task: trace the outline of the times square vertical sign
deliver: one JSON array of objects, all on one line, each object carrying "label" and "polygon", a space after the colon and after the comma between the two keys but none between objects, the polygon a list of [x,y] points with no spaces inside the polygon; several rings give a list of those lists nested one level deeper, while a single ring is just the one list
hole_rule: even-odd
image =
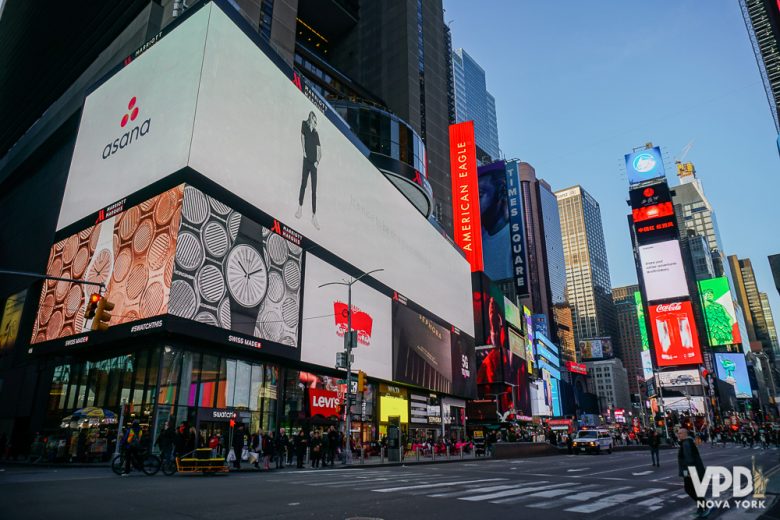
[{"label": "times square vertical sign", "polygon": [[507,200],[509,209],[509,217],[512,265],[512,274],[518,296],[529,296],[529,290],[527,276],[526,249],[522,203],[522,192],[521,188],[518,161],[507,162],[506,171]]},{"label": "times square vertical sign", "polygon": [[477,171],[476,149],[473,120],[450,125],[449,130],[454,236],[455,242],[464,252],[473,272],[484,271],[484,266],[481,235],[481,225]]}]

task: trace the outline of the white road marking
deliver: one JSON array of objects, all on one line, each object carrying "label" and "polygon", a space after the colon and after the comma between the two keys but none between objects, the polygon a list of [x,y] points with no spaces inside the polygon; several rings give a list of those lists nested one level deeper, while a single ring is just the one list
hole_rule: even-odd
[{"label": "white road marking", "polygon": [[393,488],[377,489],[371,491],[384,493],[397,491],[422,489],[423,488],[445,487],[466,484],[486,482],[504,481],[509,479],[503,478],[492,478],[490,479],[483,479],[467,481],[459,481],[422,485],[418,485],[395,487]]},{"label": "white road marking", "polygon": [[552,488],[558,488],[576,485],[576,483],[560,483],[547,486],[540,486],[528,488],[503,491],[480,496],[458,498],[459,500],[476,502],[477,501],[484,501],[503,498],[511,496],[524,495],[537,491],[549,490]]},{"label": "white road marking", "polygon": [[[462,490],[454,492],[442,493],[427,495],[428,498],[433,498],[457,497],[469,493],[486,493],[510,489],[516,489],[521,486],[528,484],[524,482],[514,483],[516,484],[494,486],[479,488],[474,488],[466,490]],[[543,483],[541,482],[536,482],[535,484]]]},{"label": "white road marking", "polygon": [[568,469],[567,472],[578,472],[585,471],[591,468],[579,468],[577,469]]},{"label": "white road marking", "polygon": [[645,470],[647,471],[637,472],[632,472],[633,477],[634,476],[638,476],[647,475],[653,473],[653,471],[651,470]]},{"label": "white road marking", "polygon": [[613,494],[593,502],[565,509],[567,512],[592,513],[623,503],[631,499],[659,493],[666,491],[667,489],[657,488],[639,490],[632,493],[623,493]]}]

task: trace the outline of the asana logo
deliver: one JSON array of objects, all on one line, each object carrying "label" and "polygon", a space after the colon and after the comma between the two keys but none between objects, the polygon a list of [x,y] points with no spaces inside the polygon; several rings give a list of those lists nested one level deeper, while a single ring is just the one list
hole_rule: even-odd
[{"label": "asana logo", "polygon": [[127,131],[110,142],[103,148],[102,157],[105,160],[120,150],[125,148],[147,134],[150,130],[151,118],[145,120],[139,124],[132,126],[138,117],[140,110],[137,104],[137,99],[134,95],[129,101],[127,105],[127,110],[120,120],[120,128],[125,129],[127,126]]}]

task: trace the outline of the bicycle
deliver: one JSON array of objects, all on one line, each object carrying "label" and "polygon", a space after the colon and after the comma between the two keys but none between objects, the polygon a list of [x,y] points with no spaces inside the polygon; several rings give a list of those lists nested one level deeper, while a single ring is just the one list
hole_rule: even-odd
[{"label": "bicycle", "polygon": [[[134,468],[149,476],[155,475],[161,468],[161,463],[160,458],[153,454],[149,453],[139,453],[131,462],[131,470]],[[126,452],[122,452],[119,457],[115,457],[112,463],[112,471],[118,475],[122,475],[124,472],[126,460]]]}]

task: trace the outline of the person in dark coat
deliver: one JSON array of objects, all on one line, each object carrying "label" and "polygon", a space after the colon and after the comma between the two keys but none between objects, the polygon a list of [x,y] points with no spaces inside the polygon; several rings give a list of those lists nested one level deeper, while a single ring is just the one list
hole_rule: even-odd
[{"label": "person in dark coat", "polygon": [[308,438],[306,434],[303,429],[299,429],[298,434],[295,438],[295,447],[297,462],[297,468],[303,468],[304,458],[307,446],[308,446]]},{"label": "person in dark coat", "polygon": [[165,462],[171,460],[173,447],[175,442],[176,432],[171,421],[166,421],[162,430],[158,436],[155,444],[159,447],[162,461]]},{"label": "person in dark coat", "polygon": [[274,459],[275,453],[275,442],[274,433],[270,430],[262,439],[262,444],[264,467],[265,470],[270,470],[270,462]]},{"label": "person in dark coat", "polygon": [[322,439],[319,431],[315,431],[311,439],[311,449],[310,453],[311,461],[311,468],[319,468],[322,454]]},{"label": "person in dark coat", "polygon": [[233,434],[232,443],[232,447],[234,451],[235,457],[233,464],[235,469],[240,469],[241,459],[244,446],[244,435],[245,431],[243,423],[240,422],[235,425]]},{"label": "person in dark coat", "polygon": [[277,469],[283,469],[286,456],[287,449],[289,442],[288,436],[287,436],[284,428],[281,428],[278,435],[275,440],[275,460]]},{"label": "person in dark coat", "polygon": [[328,442],[328,459],[332,467],[335,462],[336,455],[339,443],[339,435],[334,426],[330,426],[329,430],[327,434]]},{"label": "person in dark coat", "polygon": [[656,467],[660,467],[660,450],[661,438],[657,431],[654,429],[650,431],[648,440],[648,444],[650,449],[652,465]]},{"label": "person in dark coat", "polygon": [[678,466],[679,476],[683,478],[685,491],[697,504],[697,514],[699,518],[706,518],[711,513],[712,508],[699,507],[699,502],[703,502],[706,498],[697,496],[693,483],[690,468],[695,468],[700,479],[704,476],[705,467],[694,441],[689,436],[688,430],[684,428],[680,428],[677,435],[680,442],[680,446],[678,452]]}]

